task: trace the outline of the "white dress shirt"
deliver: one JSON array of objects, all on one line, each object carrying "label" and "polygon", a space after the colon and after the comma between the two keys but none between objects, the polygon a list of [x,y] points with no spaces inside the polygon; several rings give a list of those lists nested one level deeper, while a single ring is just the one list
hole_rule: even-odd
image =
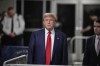
[{"label": "white dress shirt", "polygon": [[[16,35],[18,35],[22,34],[25,28],[25,23],[23,17],[20,15],[15,14],[13,17],[13,33],[14,31]],[[3,32],[8,35],[11,33],[11,29],[12,25],[11,26],[12,22],[12,18],[6,15],[4,18],[3,22],[2,20],[3,28]]]},{"label": "white dress shirt", "polygon": [[[96,38],[95,38],[95,49],[97,54],[97,46],[98,46],[98,41],[99,41],[98,37],[100,37],[100,36],[98,36],[96,35]],[[98,55],[98,54],[97,55]]]},{"label": "white dress shirt", "polygon": [[[51,61],[52,59],[53,49],[54,43],[55,33],[54,28],[51,32]],[[45,27],[45,49],[46,47],[47,39],[48,33],[48,31]]]}]

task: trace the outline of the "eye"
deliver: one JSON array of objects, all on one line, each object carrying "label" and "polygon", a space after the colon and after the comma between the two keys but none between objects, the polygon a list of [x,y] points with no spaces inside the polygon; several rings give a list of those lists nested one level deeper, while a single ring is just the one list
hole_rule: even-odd
[{"label": "eye", "polygon": [[99,28],[100,28],[100,26],[96,26]]},{"label": "eye", "polygon": [[44,19],[44,21],[48,21],[48,19]]},{"label": "eye", "polygon": [[99,28],[100,28],[100,26],[93,26]]}]

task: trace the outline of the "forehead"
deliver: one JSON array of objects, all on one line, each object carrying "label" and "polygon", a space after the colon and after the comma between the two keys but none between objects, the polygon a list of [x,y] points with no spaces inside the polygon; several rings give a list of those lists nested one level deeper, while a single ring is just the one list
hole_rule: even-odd
[{"label": "forehead", "polygon": [[56,19],[52,16],[47,16],[45,17],[43,18],[45,19]]},{"label": "forehead", "polygon": [[14,12],[14,9],[12,9],[7,12]]},{"label": "forehead", "polygon": [[96,22],[94,22],[94,25],[100,25],[100,23]]},{"label": "forehead", "polygon": [[98,15],[91,15],[89,16],[94,17],[95,16],[96,17]]}]

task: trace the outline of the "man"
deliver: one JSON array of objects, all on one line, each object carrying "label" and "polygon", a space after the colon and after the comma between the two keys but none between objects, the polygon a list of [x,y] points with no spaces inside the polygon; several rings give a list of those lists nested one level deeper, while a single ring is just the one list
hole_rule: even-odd
[{"label": "man", "polygon": [[[93,22],[99,19],[100,17],[100,12],[99,14],[100,10],[98,9],[94,9],[90,11],[88,16],[87,14],[85,17],[85,19],[86,17],[85,22],[88,22],[85,24],[84,22],[84,26],[83,29],[81,30],[81,34],[82,32],[84,36],[90,36],[94,34],[93,26]],[[87,19],[88,18],[90,19]]]},{"label": "man", "polygon": [[43,17],[43,21],[44,29],[43,29],[33,32],[31,38],[29,46],[28,61],[29,64],[39,64],[54,65],[67,65],[68,63],[68,55],[67,44],[67,40],[65,34],[58,30],[54,29],[54,27],[56,23],[57,19],[55,15],[51,13],[45,13]]},{"label": "man", "polygon": [[87,39],[86,47],[83,60],[83,65],[94,66],[100,66],[100,19],[94,22],[94,33],[96,34]]},{"label": "man", "polygon": [[7,13],[4,17],[3,22],[2,20],[3,28],[4,36],[2,38],[2,45],[10,45],[15,46],[13,45],[17,46],[15,45],[21,45],[22,35],[25,28],[25,24],[24,20],[22,16],[17,14],[14,9],[13,7],[9,7],[7,11]]}]

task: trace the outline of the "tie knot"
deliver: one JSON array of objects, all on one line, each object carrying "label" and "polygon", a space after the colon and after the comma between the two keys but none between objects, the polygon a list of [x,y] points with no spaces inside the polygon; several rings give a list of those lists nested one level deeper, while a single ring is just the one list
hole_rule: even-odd
[{"label": "tie knot", "polygon": [[50,30],[48,33],[49,34],[51,34]]}]

